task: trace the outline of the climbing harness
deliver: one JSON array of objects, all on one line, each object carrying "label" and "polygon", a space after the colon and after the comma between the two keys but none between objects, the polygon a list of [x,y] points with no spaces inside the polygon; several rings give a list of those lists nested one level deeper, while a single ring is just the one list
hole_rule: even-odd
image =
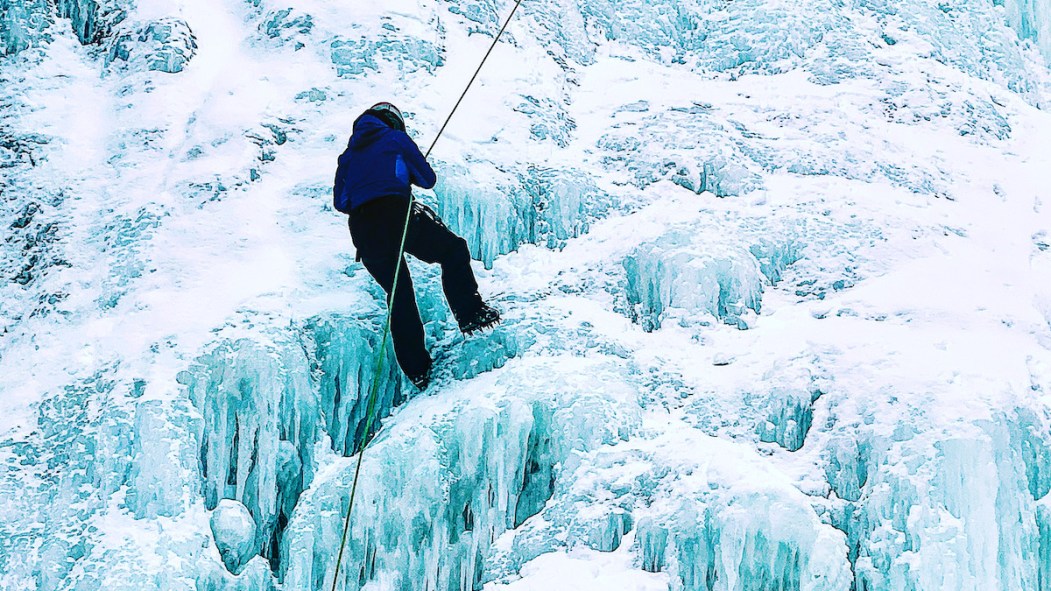
[{"label": "climbing harness", "polygon": [[[391,330],[392,311],[395,293],[397,289],[400,270],[403,265],[399,264],[395,266],[393,285],[389,296],[384,331],[373,375],[366,411],[366,422],[362,432],[352,486],[332,583],[331,591],[336,591],[344,555],[364,452],[373,422],[380,375],[385,360],[387,343]],[[484,65],[510,23],[522,0],[515,0],[515,4],[479,65],[432,142],[425,155],[427,159],[473,84]],[[397,260],[401,260],[404,255],[409,225],[414,209],[414,197],[410,195],[410,206],[407,211]]]}]

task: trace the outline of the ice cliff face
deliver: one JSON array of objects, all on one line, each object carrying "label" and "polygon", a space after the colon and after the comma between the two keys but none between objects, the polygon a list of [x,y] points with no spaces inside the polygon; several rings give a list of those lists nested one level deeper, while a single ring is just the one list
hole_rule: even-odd
[{"label": "ice cliff face", "polygon": [[[419,195],[471,244],[483,290],[504,313],[505,324],[484,337],[461,338],[442,299],[436,269],[412,267],[438,370],[437,385],[421,397],[389,366],[380,375],[380,424],[367,450],[339,588],[381,590],[671,589],[688,591],[1051,590],[1051,177],[1051,75],[1051,4],[1041,0],[672,2],[527,0],[434,154],[439,186]],[[344,220],[328,205],[334,164],[357,113],[377,100],[394,100],[408,113],[410,133],[428,145],[512,4],[491,1],[360,3],[277,0],[0,0],[0,461],[0,588],[35,590],[318,590],[330,588],[380,337],[382,295],[353,255]]]}]

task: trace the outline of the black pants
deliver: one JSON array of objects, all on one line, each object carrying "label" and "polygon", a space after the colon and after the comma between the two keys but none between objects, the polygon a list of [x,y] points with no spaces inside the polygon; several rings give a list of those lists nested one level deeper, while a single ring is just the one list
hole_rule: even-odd
[{"label": "black pants", "polygon": [[[430,368],[431,359],[425,345],[425,336],[416,301],[413,284],[405,260],[398,255],[408,203],[399,197],[383,197],[368,203],[354,210],[349,219],[350,233],[360,259],[366,268],[388,295],[388,306],[392,306],[391,331],[397,360],[403,371],[410,376],[422,375]],[[443,290],[450,307],[457,318],[467,318],[477,312],[482,302],[477,292],[478,286],[470,265],[471,258],[466,241],[450,231],[431,209],[417,202],[413,204],[404,251],[427,263],[441,264]],[[396,268],[401,265],[393,303],[390,299]]]}]

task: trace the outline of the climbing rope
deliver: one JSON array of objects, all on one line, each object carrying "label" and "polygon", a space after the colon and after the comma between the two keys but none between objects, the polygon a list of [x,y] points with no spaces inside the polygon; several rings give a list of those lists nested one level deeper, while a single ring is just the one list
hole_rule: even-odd
[{"label": "climbing rope", "polygon": [[[410,200],[405,219],[394,276],[392,288],[387,301],[387,311],[384,330],[371,385],[366,411],[366,421],[362,433],[350,496],[342,533],[331,590],[336,591],[351,521],[351,516],[356,494],[366,443],[374,421],[374,415],[380,375],[385,360],[387,344],[390,335],[393,304],[402,265],[400,262],[404,256],[405,246],[415,198],[410,193]],[[465,97],[511,21],[522,0],[515,0],[515,4],[474,73],[425,154],[425,159],[429,158],[432,151]]]}]

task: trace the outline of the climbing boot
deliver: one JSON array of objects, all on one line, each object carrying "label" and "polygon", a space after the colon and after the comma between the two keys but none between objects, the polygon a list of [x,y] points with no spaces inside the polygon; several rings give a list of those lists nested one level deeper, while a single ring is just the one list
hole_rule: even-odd
[{"label": "climbing boot", "polygon": [[487,304],[482,303],[480,307],[471,315],[465,318],[457,318],[461,332],[467,335],[493,327],[502,320],[498,311]]}]

